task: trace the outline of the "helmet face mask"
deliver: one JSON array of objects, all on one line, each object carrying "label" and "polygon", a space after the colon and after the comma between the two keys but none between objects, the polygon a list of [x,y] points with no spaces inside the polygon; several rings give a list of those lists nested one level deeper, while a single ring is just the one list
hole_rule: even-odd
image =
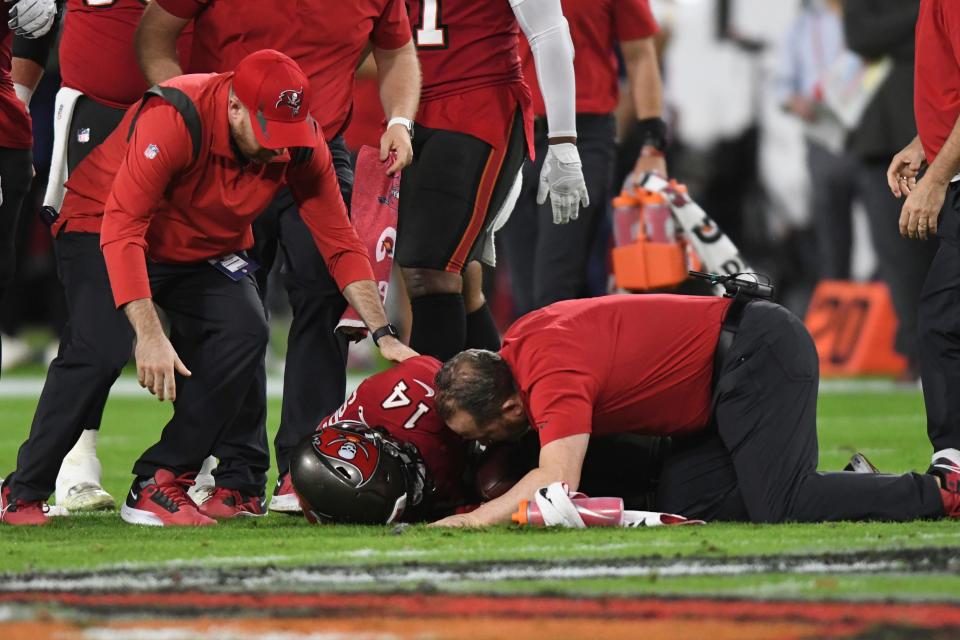
[{"label": "helmet face mask", "polygon": [[414,504],[419,501],[416,473],[410,468],[417,462],[406,449],[379,431],[359,422],[343,421],[323,427],[306,439],[295,449],[290,466],[291,479],[306,516],[310,522],[364,524],[383,524],[392,522],[401,517],[409,502]]}]

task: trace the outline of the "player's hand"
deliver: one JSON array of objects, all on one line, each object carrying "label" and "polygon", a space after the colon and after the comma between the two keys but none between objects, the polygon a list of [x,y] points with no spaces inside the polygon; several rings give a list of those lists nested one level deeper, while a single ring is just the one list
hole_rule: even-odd
[{"label": "player's hand", "polygon": [[578,218],[580,204],[584,207],[589,206],[589,197],[582,171],[582,166],[577,148],[573,143],[549,144],[541,173],[537,199],[537,204],[544,204],[549,193],[553,212],[553,223],[558,224],[565,224]]},{"label": "player's hand", "polygon": [[380,147],[380,161],[385,163],[392,152],[394,154],[393,161],[387,169],[387,174],[391,176],[406,167],[412,162],[413,156],[412,143],[408,129],[401,124],[394,124],[385,131],[381,138]]},{"label": "player's hand", "polygon": [[400,363],[410,358],[418,356],[418,353],[392,336],[385,336],[379,340],[379,349],[384,358],[395,363]]},{"label": "player's hand", "polygon": [[165,335],[160,334],[138,337],[135,353],[139,386],[146,388],[161,401],[168,399],[173,402],[176,398],[175,372],[187,377],[192,376],[190,372],[179,358],[171,344]]},{"label": "player's hand", "polygon": [[467,514],[455,514],[434,522],[429,525],[431,527],[457,527],[464,528],[479,527],[483,525],[474,517],[469,513]]},{"label": "player's hand", "polygon": [[926,177],[918,182],[909,192],[902,209],[899,221],[900,232],[902,236],[911,238],[925,240],[936,235],[939,215],[944,202],[949,183],[939,182],[933,179],[928,173]]},{"label": "player's hand", "polygon": [[888,186],[895,197],[899,198],[903,195],[909,195],[917,183],[917,177],[925,163],[925,152],[918,136],[902,150],[894,156],[888,168],[887,173]]},{"label": "player's hand", "polygon": [[[48,33],[54,24],[57,10],[55,0],[15,0],[15,3],[8,11],[8,27],[17,35],[30,39],[38,38]],[[14,0],[5,0],[8,5]]]}]

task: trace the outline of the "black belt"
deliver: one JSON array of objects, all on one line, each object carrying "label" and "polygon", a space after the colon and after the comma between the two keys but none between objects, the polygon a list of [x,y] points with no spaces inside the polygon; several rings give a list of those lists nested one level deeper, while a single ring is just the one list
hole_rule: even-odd
[{"label": "black belt", "polygon": [[733,299],[726,316],[722,324],[714,356],[713,369],[713,388],[717,385],[722,366],[737,334],[744,310],[756,298],[737,294]]}]

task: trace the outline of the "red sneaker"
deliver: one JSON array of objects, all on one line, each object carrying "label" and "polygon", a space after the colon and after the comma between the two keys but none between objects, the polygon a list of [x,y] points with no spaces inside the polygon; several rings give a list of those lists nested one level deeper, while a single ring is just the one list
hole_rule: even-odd
[{"label": "red sneaker", "polygon": [[174,475],[170,470],[158,469],[154,476],[144,483],[140,480],[135,480],[121,510],[121,519],[128,523],[155,526],[199,526],[216,524],[216,521],[202,514],[187,494],[187,489],[193,485],[193,474]]},{"label": "red sneaker", "polygon": [[214,491],[199,507],[200,513],[211,518],[226,519],[241,516],[252,516],[257,517],[265,515],[265,500],[261,497],[245,496],[239,491],[222,487],[216,487]]},{"label": "red sneaker", "polygon": [[271,499],[269,507],[271,511],[295,515],[301,515],[302,509],[297,494],[295,493],[289,473],[286,473],[278,478],[277,486]]},{"label": "red sneaker", "polygon": [[47,513],[49,507],[43,500],[29,501],[17,500],[11,501],[10,494],[10,489],[5,483],[0,490],[0,522],[15,526],[36,526],[48,524],[49,520]]}]

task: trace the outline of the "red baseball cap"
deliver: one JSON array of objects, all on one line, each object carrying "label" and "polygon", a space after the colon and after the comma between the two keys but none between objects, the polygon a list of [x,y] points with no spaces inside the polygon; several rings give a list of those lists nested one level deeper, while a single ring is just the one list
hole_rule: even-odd
[{"label": "red baseball cap", "polygon": [[249,111],[253,131],[257,140],[263,148],[274,149],[294,147],[312,147],[317,144],[319,137],[317,124],[309,114],[309,81],[298,65],[292,59],[276,50],[264,49],[246,56],[236,67],[233,79],[233,93]]}]

